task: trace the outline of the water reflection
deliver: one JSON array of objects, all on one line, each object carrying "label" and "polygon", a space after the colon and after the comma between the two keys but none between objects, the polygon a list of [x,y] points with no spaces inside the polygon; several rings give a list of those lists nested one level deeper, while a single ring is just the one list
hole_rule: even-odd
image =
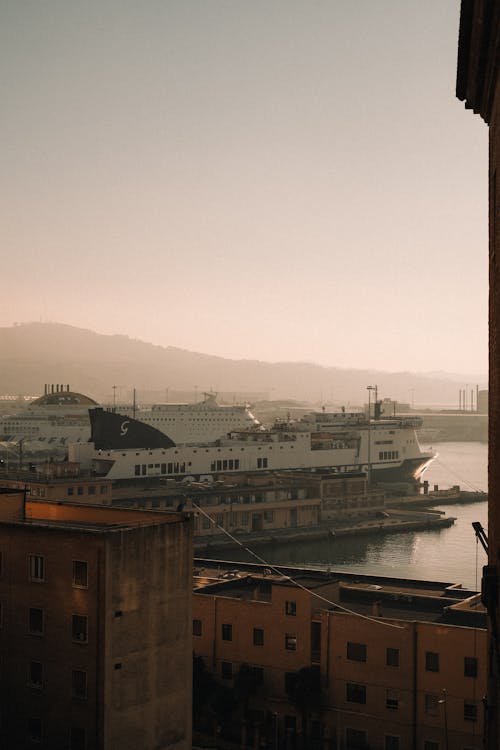
[{"label": "water reflection", "polygon": [[[263,560],[276,565],[287,564],[330,568],[334,570],[384,576],[457,583],[476,591],[480,585],[481,569],[486,562],[482,548],[478,547],[472,527],[472,521],[479,520],[486,528],[487,502],[465,505],[449,505],[442,508],[447,514],[456,517],[455,525],[448,528],[412,532],[394,533],[382,536],[369,536],[334,538],[290,544],[260,546],[256,551]],[[255,562],[254,558],[242,549],[226,552],[225,557],[235,561]]]},{"label": "water reflection", "polygon": [[[449,528],[381,535],[340,538],[329,538],[317,541],[260,547],[256,550],[260,557],[273,564],[289,564],[319,566],[341,571],[404,578],[459,583],[472,590],[480,588],[481,570],[486,561],[483,549],[477,542],[472,526],[472,521],[479,521],[487,529],[487,501],[476,503],[441,506],[440,510],[457,519],[454,525]],[[485,490],[487,485],[487,445],[479,443],[444,443],[434,446],[439,452],[439,461],[432,465],[426,474],[431,486],[435,483],[443,487],[459,484],[468,489],[461,480],[465,479],[473,486]],[[256,561],[242,549],[226,552],[226,558],[237,561]]]}]

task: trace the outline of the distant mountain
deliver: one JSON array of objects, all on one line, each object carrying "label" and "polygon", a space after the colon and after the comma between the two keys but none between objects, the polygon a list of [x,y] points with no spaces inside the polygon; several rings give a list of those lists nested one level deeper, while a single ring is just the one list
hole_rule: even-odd
[{"label": "distant mountain", "polygon": [[442,373],[431,376],[405,372],[395,373],[327,367],[305,362],[280,362],[272,363],[254,360],[234,360],[192,352],[174,347],[162,347],[120,335],[105,335],[59,323],[28,323],[0,329],[0,394],[42,394],[45,383],[69,384],[72,390],[80,391],[101,401],[109,401],[115,384],[118,398],[128,400],[134,386],[142,399],[148,391],[165,394],[166,390],[188,392],[210,390],[229,393],[265,393],[269,399],[297,399],[309,401],[361,404],[367,400],[366,385],[377,383],[380,397],[392,397],[404,402],[414,400],[415,404],[458,404],[458,385],[455,376]]}]

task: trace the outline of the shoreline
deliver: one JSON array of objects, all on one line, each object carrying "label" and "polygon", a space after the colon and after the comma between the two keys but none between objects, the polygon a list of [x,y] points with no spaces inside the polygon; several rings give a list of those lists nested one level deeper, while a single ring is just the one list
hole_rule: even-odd
[{"label": "shoreline", "polygon": [[226,536],[216,537],[199,537],[194,539],[194,550],[196,555],[206,556],[220,550],[225,550],[244,547],[248,544],[253,546],[282,545],[298,542],[322,539],[329,539],[333,541],[339,537],[376,535],[410,531],[427,530],[445,528],[451,526],[455,523],[456,518],[451,516],[444,516],[440,511],[414,511],[391,508],[388,513],[388,518],[366,519],[355,522],[326,522],[313,527],[274,529],[268,531],[250,532],[237,535],[234,540]]}]

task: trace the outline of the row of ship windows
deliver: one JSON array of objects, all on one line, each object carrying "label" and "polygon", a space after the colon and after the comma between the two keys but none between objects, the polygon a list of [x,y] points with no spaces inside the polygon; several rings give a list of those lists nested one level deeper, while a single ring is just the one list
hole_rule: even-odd
[{"label": "row of ship windows", "polygon": [[383,460],[398,459],[399,457],[399,451],[380,451],[379,454],[379,460]]},{"label": "row of ship windows", "polygon": [[[182,474],[186,472],[186,462],[167,462],[169,463],[134,464],[134,476],[147,476],[148,472],[151,471],[156,474]],[[211,462],[211,472],[231,470],[237,471],[241,468],[239,459],[224,459]],[[257,468],[268,468],[268,458],[257,458]],[[192,462],[187,462],[188,471]]]},{"label": "row of ship windows", "polygon": [[[246,448],[240,448],[238,449],[234,449],[245,453]],[[271,451],[273,450],[273,446],[267,446],[267,450]],[[161,454],[166,456],[166,451],[162,449]],[[210,449],[206,448],[204,453],[210,453]],[[193,448],[193,454],[197,454],[198,450]],[[258,451],[263,450],[263,448],[258,445]],[[233,452],[233,448],[228,448],[228,452]],[[173,453],[178,454],[180,450],[174,450]],[[217,447],[217,452],[220,453],[222,449]],[[287,447],[291,448],[289,449],[294,449],[295,446],[292,445]],[[103,453],[101,449],[98,452],[99,456]],[[112,455],[109,451],[105,454],[109,456]],[[122,456],[125,457],[128,455],[126,453],[122,453]],[[283,450],[283,446],[279,446],[279,450]],[[153,455],[153,451],[149,451],[149,455]],[[136,452],[136,456],[140,456],[140,452]],[[199,453],[204,452],[200,450]],[[160,466],[157,463],[156,466]],[[190,463],[187,465],[191,465]]]},{"label": "row of ship windows", "polygon": [[[217,417],[215,418],[190,418],[187,422],[219,422],[234,423],[234,419],[226,417],[222,418]],[[163,417],[159,418],[151,417],[146,418],[142,418],[146,421],[151,422],[155,421],[157,422],[172,421],[176,422],[183,421],[183,417]]]}]

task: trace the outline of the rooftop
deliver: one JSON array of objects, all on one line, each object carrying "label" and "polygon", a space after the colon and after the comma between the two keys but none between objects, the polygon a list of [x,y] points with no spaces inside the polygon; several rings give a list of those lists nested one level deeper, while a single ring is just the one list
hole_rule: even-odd
[{"label": "rooftop", "polygon": [[8,494],[4,493],[0,498],[0,524],[61,530],[74,530],[91,533],[106,533],[143,526],[162,525],[181,522],[189,518],[189,514],[170,512],[158,512],[147,510],[118,510],[110,507],[63,502],[52,502],[31,500],[25,500],[22,492]]},{"label": "rooftop", "polygon": [[430,622],[440,622],[448,624],[482,628],[486,627],[486,611],[477,593],[465,590],[458,584],[369,576],[324,570],[274,566],[270,568],[260,564],[228,562],[195,558],[194,588],[197,593],[204,593],[243,600],[271,601],[273,585],[298,586],[313,591],[336,583],[340,584],[338,601],[318,603],[320,609],[327,608],[334,612],[336,603],[347,610],[365,616],[395,620]]}]

